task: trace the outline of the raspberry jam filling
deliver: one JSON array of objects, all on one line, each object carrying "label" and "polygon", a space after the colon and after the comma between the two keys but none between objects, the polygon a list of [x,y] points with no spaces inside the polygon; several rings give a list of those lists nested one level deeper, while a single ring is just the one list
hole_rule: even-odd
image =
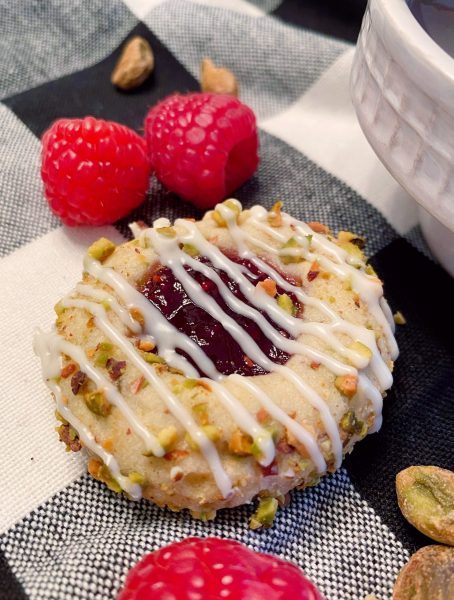
[{"label": "raspberry jam filling", "polygon": [[[244,352],[240,346],[218,321],[211,316],[202,308],[196,305],[187,295],[182,285],[174,276],[169,268],[161,266],[151,272],[138,290],[155,305],[171,324],[198,344],[215,365],[218,371],[226,375],[235,373],[246,376],[262,375],[268,372],[251,360]],[[252,338],[268,358],[278,364],[285,364],[291,355],[275,347],[255,322],[234,312],[223,300],[216,284],[200,273],[186,266],[187,272],[201,285],[202,289],[214,299],[226,314],[233,318]],[[268,277],[251,262],[236,257],[228,256],[231,260],[246,267],[249,272],[244,274],[254,285]],[[232,293],[246,304],[252,306],[241,292],[237,284],[231,280],[225,272],[216,268],[205,258],[200,259],[219,275]],[[285,337],[292,338],[289,334],[271,321],[264,312],[260,311],[269,322]],[[291,298],[299,314],[303,307],[292,294],[288,294]],[[192,359],[183,352],[179,351],[183,355],[197,368]],[[284,294],[284,290],[277,287],[278,294]]]}]

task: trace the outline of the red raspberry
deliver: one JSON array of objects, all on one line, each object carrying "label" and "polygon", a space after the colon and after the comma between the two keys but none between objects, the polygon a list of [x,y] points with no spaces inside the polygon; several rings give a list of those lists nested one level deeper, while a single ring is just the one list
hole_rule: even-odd
[{"label": "red raspberry", "polygon": [[322,596],[297,566],[273,556],[255,552],[236,541],[214,538],[187,538],[186,540],[172,544],[147,555],[129,572],[124,587],[118,596],[118,600],[224,600],[323,600]]},{"label": "red raspberry", "polygon": [[44,134],[42,138],[42,159],[41,174],[44,184],[45,195],[52,210],[66,225],[101,225],[114,222],[128,213],[144,201],[149,184],[150,168],[147,156],[145,140],[130,129],[118,123],[87,117],[83,119],[59,119]]},{"label": "red raspberry", "polygon": [[149,111],[145,121],[145,131],[151,163],[159,180],[170,190],[202,209],[210,208],[224,199],[254,174],[258,164],[257,148],[258,142],[255,116],[251,109],[232,96],[208,93],[195,93],[186,95],[173,95],[164,100]]}]

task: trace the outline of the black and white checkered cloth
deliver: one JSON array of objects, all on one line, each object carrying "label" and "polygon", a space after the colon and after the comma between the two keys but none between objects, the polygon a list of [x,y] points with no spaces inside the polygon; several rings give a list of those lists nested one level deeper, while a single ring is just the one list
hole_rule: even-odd
[{"label": "black and white checkered cloth", "polygon": [[[411,464],[434,464],[453,469],[454,348],[452,339],[453,281],[426,254],[417,225],[415,205],[379,163],[360,130],[349,100],[348,79],[361,3],[307,0],[166,0],[4,0],[0,2],[0,420],[0,599],[113,600],[128,570],[145,552],[190,535],[216,535],[237,539],[258,550],[274,553],[300,564],[329,600],[360,600],[370,592],[382,600],[389,599],[396,574],[412,552],[429,541],[404,522],[397,507],[393,483],[396,472]],[[67,229],[50,213],[42,197],[39,174],[40,133],[56,118],[92,115],[121,122],[140,130],[147,108],[170,92],[196,90],[199,64],[204,55],[233,70],[241,83],[241,98],[255,110],[260,128],[261,162],[259,173],[236,193],[246,207],[257,202],[269,207],[278,198],[284,199],[286,210],[299,218],[323,221],[335,229],[352,229],[366,235],[373,264],[384,278],[390,306],[403,312],[409,323],[397,331],[401,354],[396,366],[394,386],[385,401],[383,429],[360,444],[340,471],[309,491],[294,493],[291,506],[279,513],[273,529],[254,533],[246,527],[252,506],[222,512],[214,522],[202,523],[143,502],[134,503],[112,493],[84,474],[83,457],[65,453],[54,432],[53,407],[31,348],[32,331],[35,325],[50,326],[54,302],[79,279],[84,248],[102,234],[118,241],[127,233],[126,220],[115,227]],[[112,88],[109,78],[124,40],[134,34],[144,35],[153,47],[157,66],[151,80],[134,93],[124,94]],[[172,218],[188,213],[188,207],[155,185],[148,202],[132,216],[149,221],[163,214]]]}]

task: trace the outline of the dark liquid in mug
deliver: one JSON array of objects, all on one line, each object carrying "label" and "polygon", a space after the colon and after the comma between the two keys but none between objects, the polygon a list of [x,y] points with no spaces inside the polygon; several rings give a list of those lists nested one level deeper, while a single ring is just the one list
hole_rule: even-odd
[{"label": "dark liquid in mug", "polygon": [[414,16],[424,29],[440,47],[444,49],[450,56],[454,57],[454,0],[407,0],[407,3]]}]

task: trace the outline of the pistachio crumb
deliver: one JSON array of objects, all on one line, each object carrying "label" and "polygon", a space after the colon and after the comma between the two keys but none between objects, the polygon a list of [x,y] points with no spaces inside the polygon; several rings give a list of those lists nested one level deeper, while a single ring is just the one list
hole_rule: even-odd
[{"label": "pistachio crumb", "polygon": [[278,295],[277,299],[277,303],[279,307],[288,313],[292,316],[295,316],[296,312],[296,307],[292,300],[288,294],[285,293],[283,294]]},{"label": "pistachio crumb", "polygon": [[99,416],[105,417],[109,415],[113,406],[110,403],[107,399],[104,390],[96,390],[96,391],[87,393],[83,396],[86,404],[90,411]]},{"label": "pistachio crumb", "polygon": [[246,456],[252,454],[252,446],[253,440],[250,436],[237,429],[232,435],[229,442],[229,450],[234,454],[241,456]]},{"label": "pistachio crumb", "polygon": [[191,244],[186,243],[182,245],[182,251],[191,256],[191,257],[195,257],[199,255],[200,255],[200,251],[197,248],[197,247]]},{"label": "pistachio crumb", "polygon": [[356,375],[341,375],[336,377],[335,382],[335,386],[342,394],[346,396],[350,399],[356,394],[357,389],[358,379]]},{"label": "pistachio crumb", "polygon": [[301,254],[289,254],[291,253],[286,254],[285,251],[287,249],[302,249],[301,245],[296,238],[292,236],[292,237],[287,240],[281,247],[281,251],[279,255],[280,260],[285,264],[297,263],[301,263],[304,259]]},{"label": "pistachio crumb", "polygon": [[282,226],[282,217],[281,210],[283,205],[283,201],[277,201],[269,211],[267,217],[268,222],[271,227],[278,227]]},{"label": "pistachio crumb", "polygon": [[271,278],[267,278],[262,281],[259,281],[256,286],[256,288],[261,290],[271,297],[275,297],[275,296],[277,292],[277,286],[275,282]]},{"label": "pistachio crumb", "polygon": [[261,528],[266,528],[271,526],[274,520],[277,511],[278,505],[278,499],[271,497],[260,499],[259,505],[256,511],[252,516],[249,523],[249,527],[254,530]]},{"label": "pistachio crumb", "polygon": [[93,243],[88,249],[88,255],[97,260],[103,262],[106,258],[112,254],[116,247],[115,244],[106,238],[103,237]]},{"label": "pistachio crumb", "polygon": [[131,483],[136,484],[143,486],[145,482],[145,476],[137,471],[133,471],[129,473],[128,477],[131,482]]},{"label": "pistachio crumb", "polygon": [[397,325],[404,325],[408,322],[401,311],[398,311],[393,315],[394,321]]},{"label": "pistachio crumb", "polygon": [[167,453],[177,441],[177,431],[175,427],[171,425],[162,429],[158,434],[158,440],[160,444]]}]

